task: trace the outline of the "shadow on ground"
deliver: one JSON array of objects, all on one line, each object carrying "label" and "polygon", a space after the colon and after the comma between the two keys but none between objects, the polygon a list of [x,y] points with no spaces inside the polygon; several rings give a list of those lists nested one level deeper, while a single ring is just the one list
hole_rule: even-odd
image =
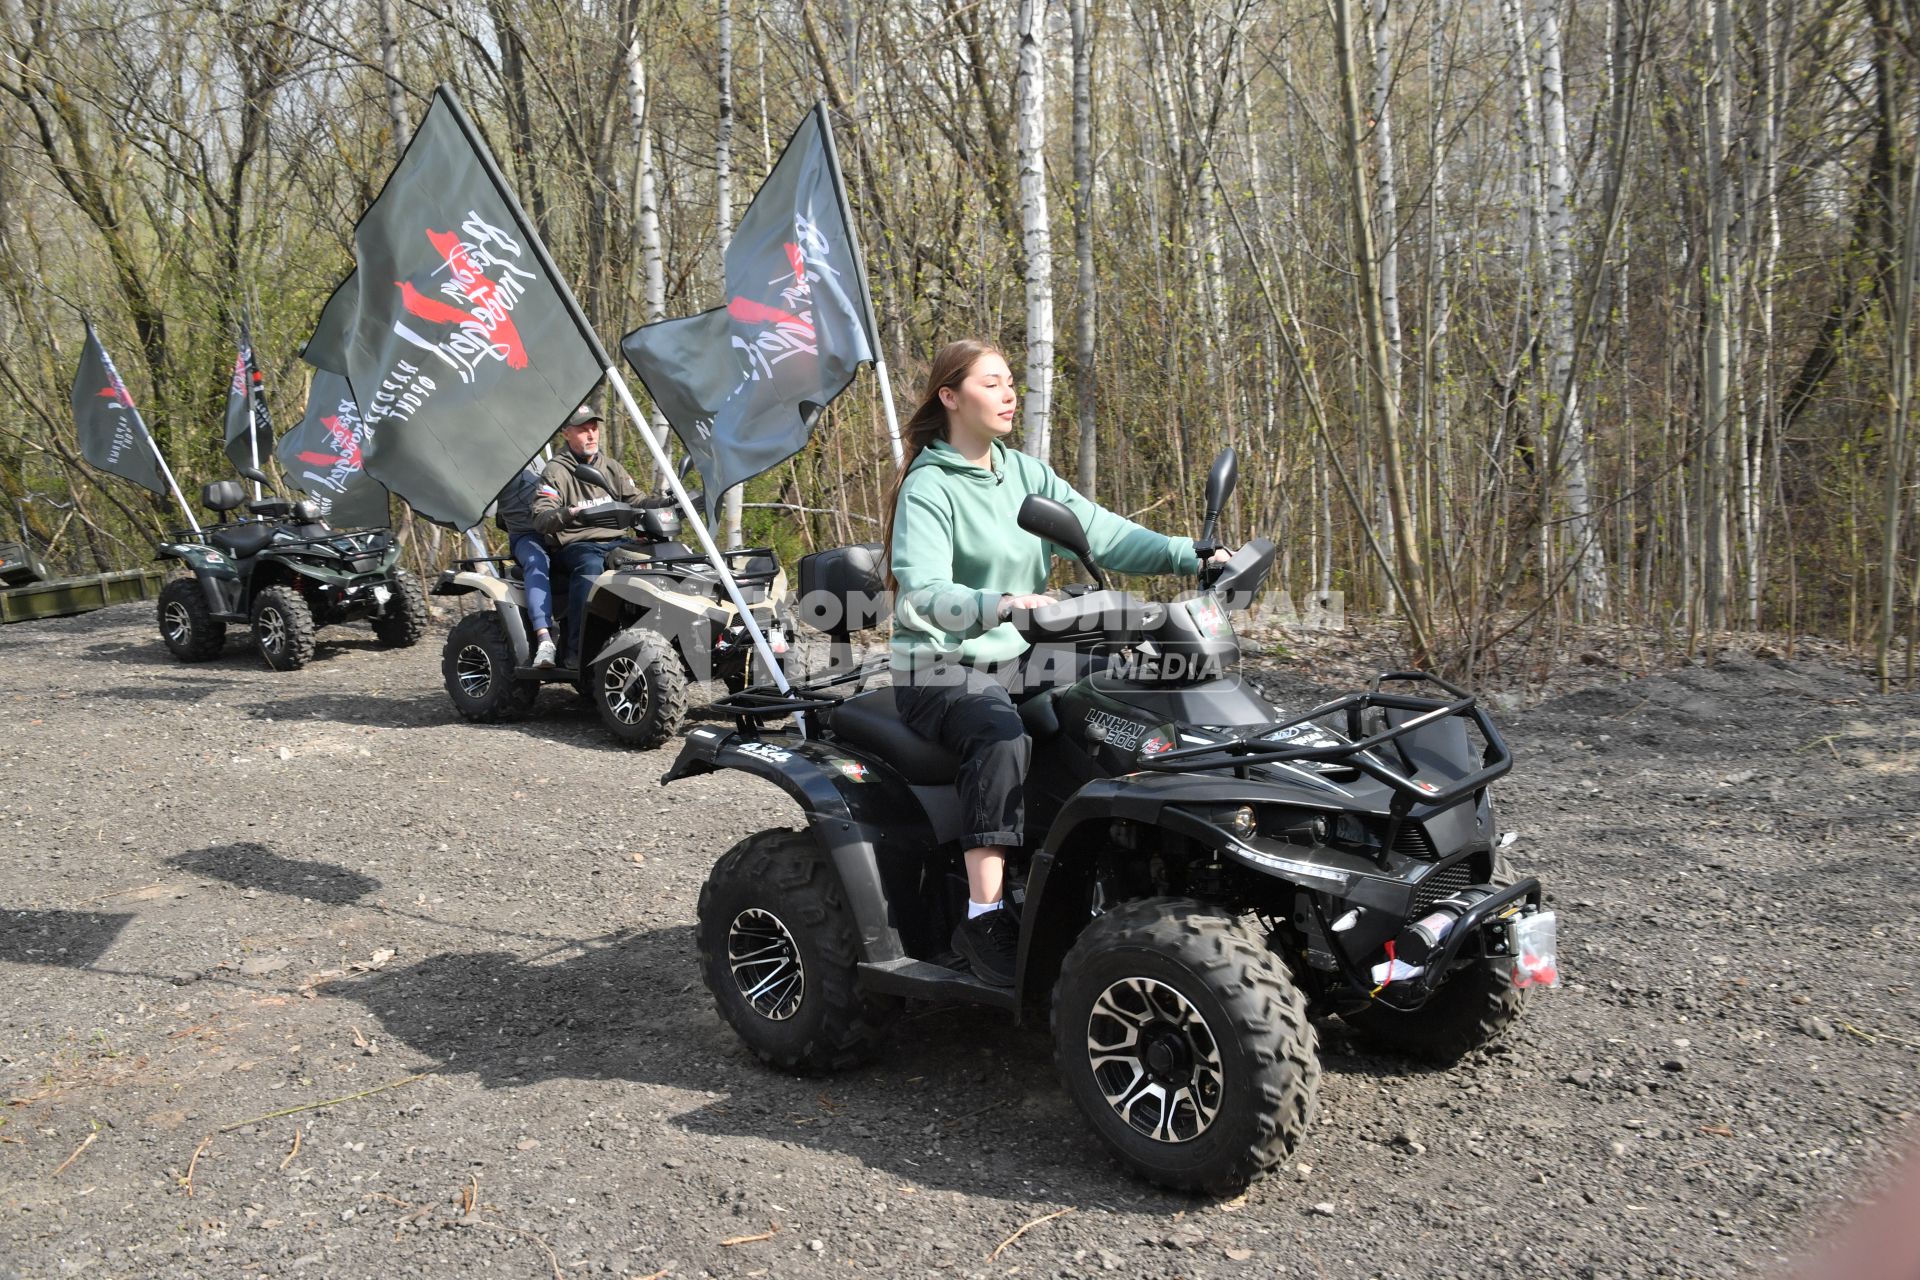
[{"label": "shadow on ground", "polygon": [[962,1008],[925,1009],[900,1019],[874,1063],[829,1077],[799,1078],[762,1066],[719,1018],[697,972],[692,926],[592,939],[531,960],[505,952],[446,953],[330,986],[326,993],[365,1004],[388,1034],[442,1064],[441,1074],[473,1077],[485,1089],[531,1086],[555,1079],[622,1080],[720,1096],[716,1101],[676,1116],[673,1122],[694,1134],[742,1136],[846,1155],[917,1181],[990,1195],[1011,1193],[1024,1182],[1056,1188],[1074,1184],[1085,1199],[1127,1201],[1171,1213],[1192,1207],[1191,1200],[1154,1191],[1124,1174],[1106,1155],[1058,1085],[1044,1027],[1018,1027],[991,1011]]},{"label": "shadow on ground", "polygon": [[332,864],[286,858],[257,843],[247,842],[196,849],[171,856],[163,860],[169,866],[218,879],[243,888],[256,889],[338,906],[351,904],[382,887],[379,880]]},{"label": "shadow on ground", "polygon": [[64,910],[0,908],[0,961],[77,968],[92,966],[108,949],[133,915],[129,913],[102,913]]}]

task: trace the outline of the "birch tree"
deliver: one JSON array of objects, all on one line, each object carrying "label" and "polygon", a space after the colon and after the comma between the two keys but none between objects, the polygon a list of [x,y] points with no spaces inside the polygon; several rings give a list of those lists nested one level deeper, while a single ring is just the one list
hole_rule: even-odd
[{"label": "birch tree", "polygon": [[1575,272],[1571,174],[1557,0],[1537,0],[1541,70],[1541,110],[1546,166],[1544,193],[1547,239],[1547,289],[1545,295],[1545,334],[1548,351],[1548,421],[1555,424],[1552,448],[1567,509],[1566,530],[1576,562],[1576,607],[1589,615],[1605,611],[1607,596],[1604,549],[1592,520],[1589,447],[1582,419],[1578,382],[1575,378],[1574,276]]},{"label": "birch tree", "polygon": [[1098,475],[1098,436],[1096,412],[1095,345],[1097,298],[1093,245],[1093,194],[1092,85],[1093,37],[1088,0],[1070,0],[1073,76],[1072,148],[1073,152],[1075,251],[1077,274],[1076,307],[1075,396],[1078,419],[1077,487],[1084,496],[1095,498]]},{"label": "birch tree", "polygon": [[1045,174],[1045,68],[1046,0],[1021,0],[1019,15],[1019,55],[1016,88],[1020,207],[1025,261],[1026,331],[1026,391],[1023,410],[1024,450],[1043,461],[1050,458],[1049,429],[1054,350],[1052,263],[1048,199]]},{"label": "birch tree", "polygon": [[[645,323],[656,323],[666,318],[665,276],[645,62],[637,29],[627,46],[630,137],[634,150],[634,171],[632,182],[636,203],[634,256],[640,261],[642,276],[642,316]],[[669,442],[670,426],[657,404],[653,404],[650,424],[642,424],[664,448]],[[667,476],[656,468],[656,488],[664,492],[667,487]]]},{"label": "birch tree", "polygon": [[[718,124],[715,147],[715,212],[720,258],[720,277],[725,284],[725,257],[731,238],[731,150],[733,121],[731,0],[718,0]],[[742,487],[736,485],[725,492],[722,505],[723,545],[729,547],[743,546],[742,523],[744,497]]]}]

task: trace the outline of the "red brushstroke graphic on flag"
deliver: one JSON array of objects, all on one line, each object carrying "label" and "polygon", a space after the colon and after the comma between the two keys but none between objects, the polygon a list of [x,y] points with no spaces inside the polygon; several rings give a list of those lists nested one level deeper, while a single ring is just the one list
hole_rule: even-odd
[{"label": "red brushstroke graphic on flag", "polygon": [[362,466],[362,454],[360,446],[351,427],[344,425],[337,415],[321,418],[321,423],[326,429],[333,447],[340,451],[336,454],[327,454],[314,451],[302,451],[297,455],[300,461],[316,465],[331,467],[342,463],[346,471],[359,471]]},{"label": "red brushstroke graphic on flag", "polygon": [[798,327],[810,336],[813,332],[813,326],[810,320],[745,297],[734,297],[728,304],[729,315],[734,319],[743,323],[756,324],[786,324]]},{"label": "red brushstroke graphic on flag", "polygon": [[503,349],[506,364],[513,369],[524,369],[529,362],[521,339],[509,313],[515,299],[476,266],[458,235],[427,229],[425,235],[446,264],[457,287],[475,307],[470,311],[423,295],[411,282],[397,282],[404,308],[413,315],[437,324],[464,325],[478,322],[490,341]]},{"label": "red brushstroke graphic on flag", "polygon": [[95,394],[102,398],[108,398],[124,408],[133,409],[134,405],[130,395],[116,375],[110,374],[112,382]]}]

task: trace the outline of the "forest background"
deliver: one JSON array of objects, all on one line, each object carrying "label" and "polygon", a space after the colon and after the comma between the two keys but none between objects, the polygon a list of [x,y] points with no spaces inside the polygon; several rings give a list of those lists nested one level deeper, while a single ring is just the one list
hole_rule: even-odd
[{"label": "forest background", "polygon": [[[92,572],[143,563],[176,510],[82,462],[67,401],[86,314],[93,318],[185,489],[228,474],[218,439],[238,323],[249,316],[276,422],[298,420],[309,374],[297,355],[333,285],[352,268],[351,234],[439,80],[457,87],[602,337],[717,305],[726,232],[809,104],[829,102],[902,410],[933,348],[964,334],[1002,343],[1025,382],[1020,442],[1105,505],[1167,530],[1197,529],[1200,473],[1227,443],[1243,458],[1228,534],[1275,538],[1279,583],[1298,601],[1343,591],[1349,613],[1392,612],[1415,654],[1469,676],[1514,635],[1626,625],[1694,644],[1728,630],[1835,636],[1874,649],[1883,679],[1913,682],[1920,570],[1912,385],[1920,237],[1920,0],[444,0],[0,0],[0,517],[62,568]],[[891,459],[875,380],[863,375],[796,459],[748,486],[728,533],[791,551],[874,537]],[[456,539],[396,511],[422,568],[455,553]],[[613,448],[636,463],[635,424],[615,424]]]}]

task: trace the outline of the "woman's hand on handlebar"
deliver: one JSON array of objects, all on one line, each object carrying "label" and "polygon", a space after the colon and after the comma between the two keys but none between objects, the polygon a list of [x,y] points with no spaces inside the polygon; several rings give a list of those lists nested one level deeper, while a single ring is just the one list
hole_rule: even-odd
[{"label": "woman's hand on handlebar", "polygon": [[1002,595],[997,617],[1003,622],[1009,620],[1016,609],[1030,610],[1056,603],[1055,597],[1044,594],[1014,595]]}]

